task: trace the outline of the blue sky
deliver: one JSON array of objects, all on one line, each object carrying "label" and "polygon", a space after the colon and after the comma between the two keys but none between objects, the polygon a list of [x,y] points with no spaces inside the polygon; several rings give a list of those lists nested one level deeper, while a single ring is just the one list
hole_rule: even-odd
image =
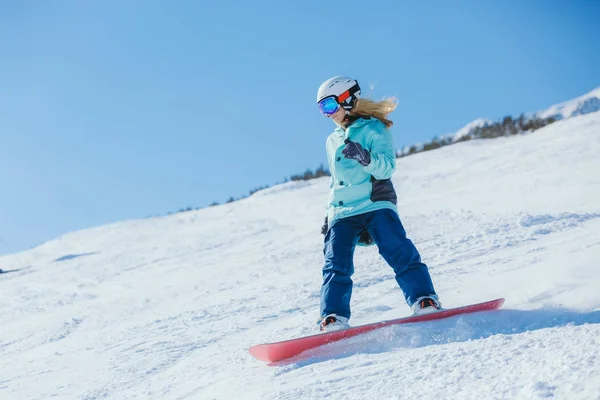
[{"label": "blue sky", "polygon": [[0,254],[26,249],[67,232],[121,220],[161,215],[190,206],[199,207],[244,195],[259,186],[272,184],[325,162],[324,143],[333,123],[320,115],[314,101],[319,83],[340,73],[357,78],[363,87],[363,95],[378,99],[388,95],[400,98],[393,133],[397,148],[457,130],[475,118],[486,117],[494,120],[546,107],[583,94],[600,85],[600,1],[448,1],[422,2],[389,0],[368,2],[278,1],[78,1],[0,1]]}]

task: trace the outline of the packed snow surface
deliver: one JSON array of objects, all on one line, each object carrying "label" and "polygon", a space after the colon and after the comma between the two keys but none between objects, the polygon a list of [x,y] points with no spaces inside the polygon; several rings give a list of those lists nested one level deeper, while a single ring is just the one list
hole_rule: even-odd
[{"label": "packed snow surface", "polygon": [[[600,112],[559,121],[531,134],[490,140],[475,140],[399,159],[393,180],[399,197],[399,211],[406,229],[428,265],[445,308],[505,297],[504,309],[425,323],[390,327],[323,347],[301,359],[271,367],[249,356],[250,345],[315,333],[318,315],[323,241],[320,231],[328,189],[328,178],[279,185],[234,203],[158,218],[127,221],[68,234],[26,252],[0,258],[0,269],[24,269],[0,275],[0,399],[322,399],[600,399]],[[374,247],[356,249],[352,325],[410,315],[390,269]]]}]

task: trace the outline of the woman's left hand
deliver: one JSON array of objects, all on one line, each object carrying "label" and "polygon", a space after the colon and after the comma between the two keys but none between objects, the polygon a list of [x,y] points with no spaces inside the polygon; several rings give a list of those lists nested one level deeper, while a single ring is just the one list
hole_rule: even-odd
[{"label": "woman's left hand", "polygon": [[342,152],[345,158],[357,160],[355,161],[359,162],[363,166],[369,165],[371,161],[371,157],[370,152],[362,147],[359,143],[353,142],[348,139],[345,140],[346,145]]}]

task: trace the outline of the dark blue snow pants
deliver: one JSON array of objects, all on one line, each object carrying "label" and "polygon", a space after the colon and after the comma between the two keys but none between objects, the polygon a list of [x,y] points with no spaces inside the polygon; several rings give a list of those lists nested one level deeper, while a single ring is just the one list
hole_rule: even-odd
[{"label": "dark blue snow pants", "polygon": [[323,284],[321,290],[321,317],[333,313],[350,319],[350,302],[353,283],[351,277],[354,271],[353,256],[361,231],[367,230],[378,247],[380,254],[393,269],[395,273],[395,278],[400,287],[409,306],[422,296],[435,295],[435,291],[426,265],[422,262],[418,251],[412,242],[408,238],[397,213],[390,209],[384,209],[337,220],[329,230],[325,238],[324,251],[325,263],[323,269]]}]

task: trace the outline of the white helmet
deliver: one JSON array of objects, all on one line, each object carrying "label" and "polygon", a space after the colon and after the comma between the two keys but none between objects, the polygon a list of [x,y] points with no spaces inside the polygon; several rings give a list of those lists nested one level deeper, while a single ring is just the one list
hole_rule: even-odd
[{"label": "white helmet", "polygon": [[351,78],[343,76],[338,76],[329,79],[320,86],[317,95],[317,103],[326,98],[330,97],[334,97],[338,103],[342,107],[347,111],[351,110],[356,101],[360,96],[360,87],[357,81]]}]

